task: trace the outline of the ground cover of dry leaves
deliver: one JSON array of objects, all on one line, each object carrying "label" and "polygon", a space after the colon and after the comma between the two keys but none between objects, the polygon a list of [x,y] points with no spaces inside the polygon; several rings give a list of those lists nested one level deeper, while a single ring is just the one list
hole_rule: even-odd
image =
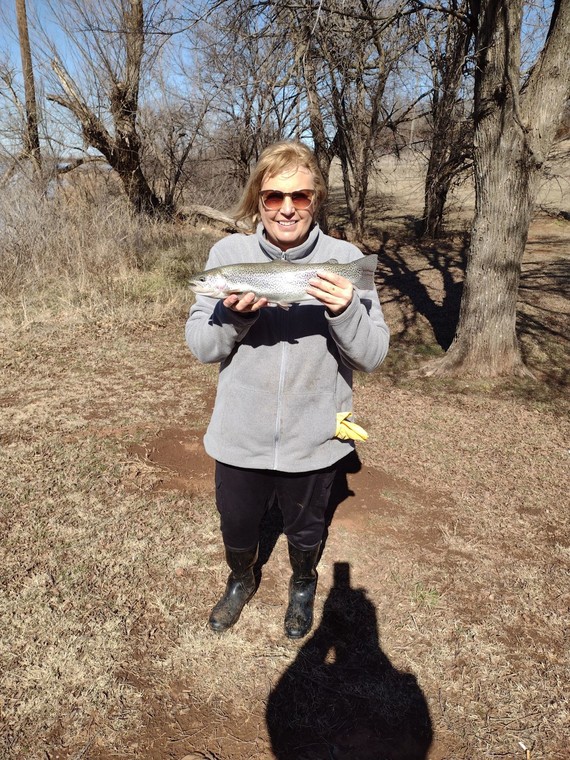
[{"label": "ground cover of dry leaves", "polygon": [[523,349],[538,382],[433,381],[409,373],[439,351],[434,335],[445,341],[446,319],[440,305],[460,279],[461,237],[429,250],[385,236],[380,257],[378,287],[394,337],[392,353],[383,370],[356,379],[355,413],[371,435],[337,483],[334,512],[321,562],[315,628],[305,640],[290,643],[281,633],[289,570],[277,513],[270,511],[265,524],[261,586],[234,629],[220,637],[210,633],[205,620],[226,578],[214,504],[210,463],[200,445],[213,400],[217,370],[197,364],[183,343],[184,310],[160,321],[47,321],[4,335],[0,352],[0,511],[0,758],[23,760],[207,757],[222,760],[270,759],[322,760],[511,758],[557,760],[568,758],[568,650],[570,535],[568,523],[569,426],[568,419],[568,222],[547,219],[533,228],[523,272],[520,326]]}]

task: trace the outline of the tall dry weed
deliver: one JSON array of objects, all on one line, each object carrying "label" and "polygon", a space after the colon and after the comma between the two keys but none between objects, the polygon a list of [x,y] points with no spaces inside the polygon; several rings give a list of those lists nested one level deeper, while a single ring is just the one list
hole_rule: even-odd
[{"label": "tall dry weed", "polygon": [[18,182],[6,189],[0,197],[0,326],[6,329],[24,327],[53,318],[75,321],[102,319],[108,321],[155,318],[187,302],[188,294],[184,286],[188,274],[201,266],[213,241],[210,236],[197,234],[168,222],[141,218],[131,212],[123,199],[114,194],[91,196],[81,193],[59,193],[43,194],[31,183]]}]

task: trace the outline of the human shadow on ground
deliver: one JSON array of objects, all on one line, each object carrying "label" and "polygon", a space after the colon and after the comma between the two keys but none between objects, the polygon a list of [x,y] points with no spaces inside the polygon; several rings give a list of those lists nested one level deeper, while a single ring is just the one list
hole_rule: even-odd
[{"label": "human shadow on ground", "polygon": [[[328,530],[338,507],[343,501],[355,493],[349,488],[347,474],[359,472],[362,466],[357,452],[353,449],[351,453],[337,463],[337,469],[325,518],[326,525],[321,548],[321,553],[325,546],[328,536]],[[270,504],[261,524],[260,535],[259,557],[256,566],[256,575],[260,578],[263,565],[267,563],[280,536],[283,531],[283,522],[281,513],[275,501]]]},{"label": "human shadow on ground", "polygon": [[364,590],[350,587],[349,563],[337,562],[334,566],[334,584],[325,603],[321,623],[300,650],[294,662],[286,671],[270,693],[266,711],[266,719],[273,752],[277,760],[422,760],[427,758],[433,735],[431,720],[426,700],[414,675],[396,670],[380,647],[375,609]]}]

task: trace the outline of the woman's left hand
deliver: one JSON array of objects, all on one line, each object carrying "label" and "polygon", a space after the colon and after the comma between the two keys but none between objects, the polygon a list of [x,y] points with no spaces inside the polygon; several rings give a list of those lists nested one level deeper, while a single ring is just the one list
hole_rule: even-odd
[{"label": "woman's left hand", "polygon": [[324,304],[330,313],[336,316],[342,313],[348,306],[352,300],[354,288],[351,282],[347,279],[339,275],[325,271],[317,271],[317,277],[309,280],[311,287],[307,288],[306,292]]}]

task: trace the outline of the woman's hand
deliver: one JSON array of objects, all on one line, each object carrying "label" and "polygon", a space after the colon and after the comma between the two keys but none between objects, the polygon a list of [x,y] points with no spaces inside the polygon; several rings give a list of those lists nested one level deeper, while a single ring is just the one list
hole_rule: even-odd
[{"label": "woman's hand", "polygon": [[348,306],[352,300],[354,288],[351,282],[342,276],[324,271],[317,271],[317,277],[309,280],[311,287],[307,288],[306,292],[324,304],[330,313],[336,316],[342,313]]},{"label": "woman's hand", "polygon": [[268,305],[268,301],[267,298],[260,298],[256,301],[256,295],[252,292],[242,294],[233,294],[227,297],[223,301],[223,305],[233,311],[240,313],[250,313],[258,311],[261,308]]}]

